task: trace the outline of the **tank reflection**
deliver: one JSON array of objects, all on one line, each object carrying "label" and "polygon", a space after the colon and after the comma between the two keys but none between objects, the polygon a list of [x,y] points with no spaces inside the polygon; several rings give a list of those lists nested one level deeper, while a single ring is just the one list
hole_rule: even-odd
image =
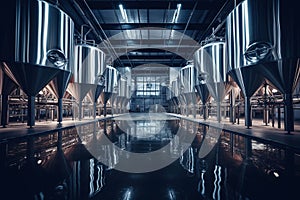
[{"label": "tank reflection", "polygon": [[[161,122],[154,120],[147,121],[141,120],[132,122],[119,120],[109,120],[90,123],[79,127],[37,136],[16,140],[1,142],[1,172],[1,195],[13,199],[85,199],[150,199],[201,199],[290,199],[300,193],[296,189],[299,173],[298,153],[282,147],[229,133],[222,132],[220,138],[216,138],[209,132],[214,132],[213,128],[178,119]],[[154,151],[168,145],[167,156],[179,157],[173,163],[159,170],[146,173],[128,173],[115,170],[121,160],[123,151],[144,152]],[[184,130],[195,136],[193,143],[187,146],[186,142],[178,136],[178,130]],[[96,148],[101,154],[101,159],[105,160],[106,166],[89,152],[89,148]],[[212,149],[206,156],[198,158],[204,143]],[[97,143],[107,136],[112,143],[100,145]]]}]

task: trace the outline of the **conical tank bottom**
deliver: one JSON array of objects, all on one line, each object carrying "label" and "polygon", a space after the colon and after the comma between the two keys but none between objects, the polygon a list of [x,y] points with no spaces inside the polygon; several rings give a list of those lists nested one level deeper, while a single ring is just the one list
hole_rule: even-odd
[{"label": "conical tank bottom", "polygon": [[17,62],[5,65],[5,66],[9,68],[16,80],[24,92],[29,96],[34,96],[47,85],[50,81],[52,79],[56,76],[59,71],[57,68],[41,66],[24,63],[20,63]]},{"label": "conical tank bottom", "polygon": [[202,104],[206,104],[210,96],[208,88],[206,84],[199,84],[201,85],[196,85],[195,87],[198,94],[199,95],[202,102]]},{"label": "conical tank bottom", "polygon": [[117,93],[112,93],[111,96],[110,100],[109,98],[110,103],[112,106],[115,105],[115,104],[117,100]]},{"label": "conical tank bottom", "polygon": [[73,145],[65,152],[65,156],[67,160],[72,161],[76,161],[84,159],[89,159],[93,157],[89,151],[87,150],[85,145],[80,143],[78,143]]},{"label": "conical tank bottom", "polygon": [[60,70],[56,76],[54,78],[49,84],[49,85],[51,89],[54,93],[57,98],[63,98],[64,94],[66,90],[71,76],[71,72],[64,70]]},{"label": "conical tank bottom", "polygon": [[173,97],[172,100],[175,106],[178,106],[179,104],[179,102],[178,97]]},{"label": "conical tank bottom", "polygon": [[181,93],[178,97],[179,103],[182,105],[186,105],[186,103],[187,103],[184,95],[182,94]]},{"label": "conical tank bottom", "polygon": [[286,94],[292,94],[297,85],[299,81],[300,73],[300,60],[296,58],[297,59],[287,59],[281,60],[277,62],[266,63],[262,69],[263,74],[267,79],[269,83],[277,88],[281,93]]},{"label": "conical tank bottom", "polygon": [[299,81],[300,72],[299,61],[299,57],[294,59],[288,59],[280,60],[277,62],[267,63],[262,69],[262,71],[265,76],[270,84],[274,86],[283,94],[284,104],[284,118],[285,130],[289,133],[294,130],[294,121],[293,98],[293,93]]},{"label": "conical tank bottom", "polygon": [[222,102],[224,99],[226,95],[230,91],[231,87],[232,86],[228,83],[225,83],[221,82],[219,83],[215,83],[207,84],[207,85],[209,92],[214,99],[218,102]]},{"label": "conical tank bottom", "polygon": [[248,67],[243,67],[229,71],[229,74],[234,80],[238,85],[242,91],[245,97],[250,97],[256,92],[263,82],[264,80],[263,76],[261,75],[259,69],[258,71],[258,67],[262,67],[260,65],[255,67],[254,66]]},{"label": "conical tank bottom", "polygon": [[262,66],[260,65],[254,65],[256,66],[244,67],[243,67],[231,70],[229,73],[238,85],[242,91],[244,95],[245,101],[244,99],[245,107],[245,124],[248,129],[251,125],[252,127],[252,122],[251,107],[250,98],[258,89],[262,84],[264,81],[264,79],[259,70]]},{"label": "conical tank bottom", "polygon": [[71,167],[65,156],[63,151],[62,150],[58,150],[55,154],[50,157],[50,158],[43,166],[48,173],[54,179],[50,179],[53,181],[52,184],[56,184],[60,181],[63,180],[68,177],[71,173]]},{"label": "conical tank bottom", "polygon": [[100,95],[103,91],[104,90],[104,86],[97,85],[97,86],[92,87],[89,92],[88,94],[91,98],[93,102],[97,102],[98,99]]},{"label": "conical tank bottom", "polygon": [[195,93],[184,93],[185,100],[186,104],[195,104],[196,102],[196,97]]},{"label": "conical tank bottom", "polygon": [[94,87],[94,85],[93,84],[73,83],[69,83],[68,87],[67,88],[68,91],[76,100],[81,102],[92,87]]},{"label": "conical tank bottom", "polygon": [[97,102],[97,100],[104,89],[104,86],[97,85],[95,92],[94,99],[95,97],[95,102]]},{"label": "conical tank bottom", "polygon": [[17,88],[17,84],[12,80],[4,73],[2,73],[1,77],[0,75],[1,82],[1,86],[0,90],[1,92],[0,94],[5,94],[9,95],[13,90]]},{"label": "conical tank bottom", "polygon": [[114,101],[113,102],[114,107],[115,106],[119,106],[121,103],[122,97],[118,96],[116,96]]},{"label": "conical tank bottom", "polygon": [[102,92],[100,96],[101,102],[104,104],[108,103],[107,102],[111,97],[112,93],[110,92]]},{"label": "conical tank bottom", "polygon": [[[44,189],[45,183],[45,179],[49,179],[50,178],[46,172],[46,170],[40,165],[38,165],[36,159],[32,158],[26,158],[23,164],[19,170],[18,176],[18,180],[22,183],[20,183],[26,192],[29,193],[35,194],[39,192]],[[28,184],[28,180],[30,180],[30,184]]]}]

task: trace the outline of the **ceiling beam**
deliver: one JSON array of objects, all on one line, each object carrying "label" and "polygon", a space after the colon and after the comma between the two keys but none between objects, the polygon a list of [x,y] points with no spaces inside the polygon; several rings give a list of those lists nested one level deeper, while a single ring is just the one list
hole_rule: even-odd
[{"label": "ceiling beam", "polygon": [[[150,27],[154,27],[177,30],[181,30],[185,29],[186,23],[104,23],[100,26],[105,30],[128,30],[146,27],[148,28]],[[210,24],[200,23],[191,23],[187,26],[187,30],[197,30],[204,31],[207,27]]]},{"label": "ceiling beam", "polygon": [[146,55],[125,55],[118,57],[122,60],[130,59],[131,61],[136,60],[146,60],[150,59],[148,60],[156,59],[169,60],[173,58],[174,56],[176,60],[177,59],[184,59],[178,55],[150,55],[144,54]]},{"label": "ceiling beam", "polygon": [[[104,1],[89,0],[85,1],[87,2],[91,9],[109,10],[113,10],[116,6],[117,8],[121,1],[125,9],[168,9],[170,3],[170,9],[175,9],[177,8],[177,4],[181,3],[182,5],[182,9],[185,10],[192,10],[196,2],[194,1],[183,1],[185,0],[177,1],[160,1],[156,0],[134,1],[125,1],[127,0],[119,1],[109,1],[111,0]],[[214,9],[215,5],[214,2],[212,2],[208,0],[202,0],[200,4],[199,2],[195,10],[203,10]]]}]

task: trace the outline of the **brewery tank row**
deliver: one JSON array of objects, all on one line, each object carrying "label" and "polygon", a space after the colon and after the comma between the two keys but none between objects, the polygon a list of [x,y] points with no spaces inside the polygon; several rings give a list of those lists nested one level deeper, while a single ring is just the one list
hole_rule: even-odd
[{"label": "brewery tank row", "polygon": [[[84,115],[83,102],[83,98],[89,98],[93,103],[93,117],[96,117],[97,105],[101,104],[104,105],[104,115],[107,102],[116,92],[117,85],[120,77],[119,72],[114,68],[110,66],[106,66],[105,57],[105,53],[98,48],[95,44],[84,40],[83,34],[78,42],[74,40],[74,22],[65,12],[58,8],[58,6],[45,1],[37,0],[32,1],[28,0],[14,0],[1,7],[0,12],[1,19],[10,19],[8,20],[0,20],[0,24],[4,31],[1,32],[0,43],[0,73],[1,79],[0,83],[2,100],[1,125],[5,127],[8,123],[8,96],[15,89],[19,87],[25,94],[27,125],[31,127],[35,125],[37,105],[35,105],[39,97],[39,93],[45,88],[58,100],[54,104],[57,108],[57,120],[60,124],[63,119],[63,100],[67,90],[73,99],[74,114],[80,121]],[[122,97],[119,103],[123,105],[127,102],[128,94],[118,93]],[[127,82],[121,81],[121,87],[127,89]],[[122,79],[126,80],[126,76]]]},{"label": "brewery tank row", "polygon": [[[298,83],[300,73],[299,66],[300,48],[299,50],[300,42],[299,36],[300,30],[299,23],[295,18],[298,9],[289,7],[289,1],[275,0],[268,0],[264,1],[256,0],[245,0],[236,6],[231,13],[227,16],[225,26],[225,37],[218,37],[213,34],[201,42],[200,48],[194,53],[193,65],[188,64],[187,66],[181,69],[177,79],[172,81],[170,88],[169,100],[172,107],[171,111],[177,113],[189,115],[188,108],[191,104],[197,104],[200,98],[201,106],[201,114],[204,120],[208,118],[208,103],[213,99],[216,105],[216,118],[219,123],[221,120],[221,105],[226,95],[230,96],[230,121],[233,121],[232,117],[236,111],[234,106],[237,96],[243,99],[245,118],[245,125],[248,129],[252,124],[251,97],[257,92],[261,90],[268,85],[281,93],[283,98],[281,104],[284,108],[284,128],[288,133],[294,130],[294,126],[293,93]],[[192,98],[191,94],[197,94]]]},{"label": "brewery tank row", "polygon": [[[180,69],[176,78],[170,81],[166,99],[170,102],[169,111],[195,117],[200,113],[205,121],[214,110],[217,122],[222,121],[222,110],[224,99],[230,97],[230,121],[234,122],[237,96],[244,106],[245,126],[249,128],[252,124],[252,103],[251,99],[255,93],[263,88],[267,91],[267,85],[278,90],[283,96],[281,104],[284,108],[284,127],[287,132],[294,131],[293,93],[298,83],[300,72],[299,67],[300,47],[300,28],[297,21],[294,17],[297,13],[296,7],[292,8],[288,6],[290,2],[281,0],[244,0],[233,9],[226,19],[224,38],[213,35],[201,42],[199,49],[194,52],[193,60],[188,62],[186,66]],[[45,87],[52,93],[56,100],[54,104],[57,108],[57,122],[63,122],[63,100],[67,93],[71,95],[74,108],[72,115],[80,120],[85,116],[85,99],[89,99],[92,104],[92,117],[96,118],[97,113],[106,116],[108,104],[112,113],[124,113],[131,97],[131,69],[127,67],[114,68],[105,61],[106,54],[94,44],[84,39],[86,34],[81,33],[79,42],[74,39],[74,21],[63,11],[58,6],[42,0],[14,0],[1,7],[0,12],[1,19],[0,24],[3,29],[0,36],[0,91],[2,99],[1,125],[5,127],[8,121],[8,95],[17,88],[21,88],[25,94],[27,125],[31,127],[35,125],[36,103],[40,93]],[[215,104],[215,109],[210,109],[212,100]]]}]

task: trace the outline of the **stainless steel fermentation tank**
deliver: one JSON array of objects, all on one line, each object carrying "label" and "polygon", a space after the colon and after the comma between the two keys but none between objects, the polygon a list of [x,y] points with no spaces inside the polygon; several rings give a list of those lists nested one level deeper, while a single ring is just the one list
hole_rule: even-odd
[{"label": "stainless steel fermentation tank", "polygon": [[117,93],[118,85],[118,81],[120,77],[120,75],[117,69],[113,67],[109,66],[107,66],[104,72],[105,81],[104,82],[104,89],[100,96],[101,101],[103,104],[104,112],[104,116],[106,116],[107,112],[107,103],[109,99],[113,96],[115,97]]},{"label": "stainless steel fermentation tank", "polygon": [[180,113],[180,107],[179,94],[180,96],[179,92],[180,88],[179,87],[179,82],[177,77],[173,82],[172,80],[171,87],[172,99],[171,97],[174,106],[174,110],[176,113]]},{"label": "stainless steel fermentation tank", "polygon": [[[228,53],[228,71],[230,75],[235,81],[243,92],[245,108],[245,125],[249,128],[252,124],[252,119],[250,99],[253,94],[257,91],[262,84],[264,80],[264,78],[260,70],[263,66],[256,63],[250,62],[246,59],[245,54],[247,47],[250,43],[245,41],[250,38],[248,36],[247,30],[251,29],[250,25],[247,18],[245,18],[245,15],[249,16],[245,9],[245,1],[236,7],[228,16],[226,22],[226,41]],[[255,26],[260,25],[260,22],[256,25]]]},{"label": "stainless steel fermentation tank", "polygon": [[175,105],[173,104],[172,97],[171,85],[170,84],[167,88],[166,93],[166,100],[168,104],[168,112],[174,112],[173,109],[173,108]]},{"label": "stainless steel fermentation tank", "polygon": [[195,86],[197,75],[196,69],[195,69],[193,64],[189,63],[188,65],[184,67],[179,71],[179,75],[180,87],[182,89],[182,93],[184,100],[186,108],[185,112],[187,116],[191,113],[192,113],[194,117],[196,115],[195,108],[196,101]]},{"label": "stainless steel fermentation tank", "polygon": [[[0,9],[0,25],[2,29],[0,33],[0,59],[7,75],[12,79],[17,81],[17,83],[28,96],[28,118],[27,123],[31,128],[35,123],[35,117],[34,106],[36,94],[43,88],[55,77],[59,77],[59,73],[65,73],[73,64],[73,39],[74,25],[71,18],[57,7],[41,0],[11,0],[2,5]],[[57,87],[63,88],[68,79],[62,78],[63,85]]]},{"label": "stainless steel fermentation tank", "polygon": [[228,80],[227,71],[227,60],[225,48],[225,42],[220,38],[214,37],[200,48],[200,49],[195,52],[194,57],[194,63],[199,75],[196,88],[199,94],[202,101],[206,102],[210,95],[213,97],[217,104],[217,119],[219,123],[221,120],[221,103],[224,99],[225,96],[229,91],[231,87]]},{"label": "stainless steel fermentation tank", "polygon": [[201,71],[200,61],[201,59],[201,55],[200,50],[197,50],[194,54],[194,67],[195,67],[197,71],[196,73],[198,77],[196,79],[195,85],[196,91],[199,96],[202,103],[202,107],[203,119],[206,120],[208,116],[208,114],[206,104],[210,97],[209,91],[206,82],[207,84],[207,79],[208,75],[203,68]]},{"label": "stainless steel fermentation tank", "polygon": [[114,100],[114,106],[116,107],[116,111],[120,113],[126,111],[126,107],[131,97],[131,68],[127,67],[118,67],[117,69],[120,74],[120,78],[121,77],[118,82],[117,93],[117,95]]},{"label": "stainless steel fermentation tank", "polygon": [[208,88],[206,84],[206,80],[207,74],[203,73],[201,73],[196,80],[196,84],[195,85],[196,91],[199,96],[202,103],[202,107],[203,119],[206,120],[207,118],[208,117],[206,104],[210,97]]},{"label": "stainless steel fermentation tank", "polygon": [[173,96],[172,100],[173,98],[176,107],[177,113],[181,113],[182,111],[182,107],[184,102],[182,102],[182,98],[181,100],[180,95],[181,86],[178,76],[172,83],[172,88]]},{"label": "stainless steel fermentation tank", "polygon": [[89,91],[90,92],[92,99],[94,107],[93,114],[94,112],[94,119],[96,116],[96,104],[99,97],[105,86],[105,79],[104,75],[105,67],[105,54],[98,48],[90,45],[84,44],[75,45],[75,62],[72,70],[73,74],[69,85],[68,90],[71,94],[78,102],[79,106],[79,110],[78,117],[81,121],[82,115],[82,101]]},{"label": "stainless steel fermentation tank", "polygon": [[118,82],[118,93],[115,101],[115,105],[117,108],[119,113],[120,113],[124,110],[123,107],[123,103],[127,98],[127,77],[121,77]]},{"label": "stainless steel fermentation tank", "polygon": [[[249,98],[261,84],[263,80],[262,74],[270,84],[278,88],[284,97],[285,117],[285,130],[289,132],[294,130],[294,118],[292,94],[298,82],[300,72],[299,68],[300,46],[300,24],[297,18],[298,14],[298,8],[293,0],[246,0],[238,5],[227,18],[226,35],[228,47],[230,72],[232,76],[242,89],[246,99],[246,104],[249,104]],[[250,118],[250,112],[246,115]]]}]

